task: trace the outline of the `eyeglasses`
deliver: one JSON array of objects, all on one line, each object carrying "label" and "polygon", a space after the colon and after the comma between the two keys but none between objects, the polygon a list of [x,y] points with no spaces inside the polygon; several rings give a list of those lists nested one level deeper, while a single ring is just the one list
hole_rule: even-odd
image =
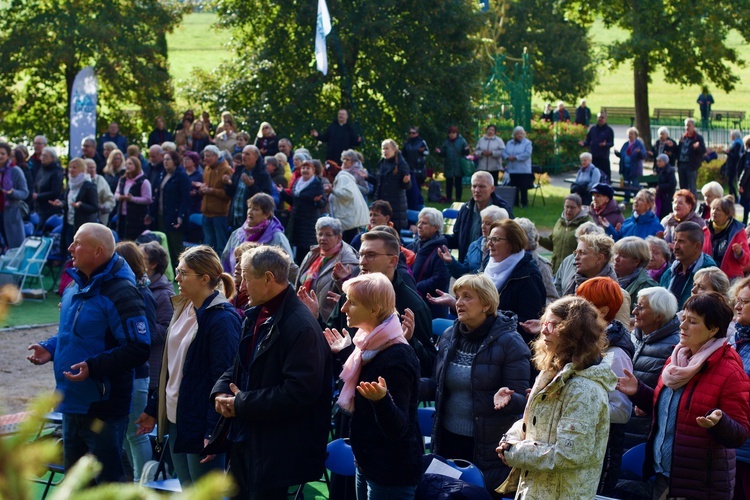
[{"label": "eyeglasses", "polygon": [[744,307],[745,305],[750,304],[750,298],[745,299],[737,296],[736,301]]},{"label": "eyeglasses", "polygon": [[374,260],[377,256],[395,256],[394,254],[380,253],[376,252],[372,251],[374,252],[365,252],[360,254],[360,258],[365,260],[369,262]]},{"label": "eyeglasses", "polygon": [[489,239],[488,237],[488,242],[490,242],[494,244],[498,243],[500,241],[508,241],[508,239],[507,238],[495,237],[490,237]]},{"label": "eyeglasses", "polygon": [[541,325],[541,332],[547,331],[551,332],[555,330],[558,325],[558,322],[548,321],[542,321],[540,327]]},{"label": "eyeglasses", "polygon": [[178,268],[176,268],[175,271],[175,275],[184,277],[189,276],[202,276],[202,274],[185,272],[185,271]]}]

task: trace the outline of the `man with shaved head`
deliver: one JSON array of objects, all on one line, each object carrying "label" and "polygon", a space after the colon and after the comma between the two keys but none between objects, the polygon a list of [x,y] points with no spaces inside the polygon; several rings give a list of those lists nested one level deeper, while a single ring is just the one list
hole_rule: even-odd
[{"label": "man with shaved head", "polygon": [[48,340],[29,346],[31,353],[27,358],[32,364],[43,364],[53,360],[57,391],[64,397],[57,410],[63,414],[63,447],[65,468],[69,468],[86,453],[92,453],[103,466],[97,481],[102,482],[126,481],[121,456],[131,402],[134,369],[148,360],[150,349],[150,335],[143,299],[135,285],[135,276],[125,260],[114,252],[115,241],[110,229],[100,223],[85,223],[79,228],[69,248],[74,268],[67,270],[74,281],[63,293],[58,334]]}]

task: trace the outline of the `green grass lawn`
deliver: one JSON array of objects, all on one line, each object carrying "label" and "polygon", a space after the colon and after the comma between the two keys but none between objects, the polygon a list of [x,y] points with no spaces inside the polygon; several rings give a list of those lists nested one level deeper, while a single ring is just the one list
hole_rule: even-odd
[{"label": "green grass lawn", "polygon": [[167,36],[169,56],[170,73],[179,90],[180,81],[188,80],[194,68],[200,68],[206,70],[214,69],[232,57],[233,53],[226,46],[230,37],[229,32],[225,30],[218,30],[214,27],[218,16],[212,13],[191,13],[184,17],[182,24],[176,28],[174,32]]}]

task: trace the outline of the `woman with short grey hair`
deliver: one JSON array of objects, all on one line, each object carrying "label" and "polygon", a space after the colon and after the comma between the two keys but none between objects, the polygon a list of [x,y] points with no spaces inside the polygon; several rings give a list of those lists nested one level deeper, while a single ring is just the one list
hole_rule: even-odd
[{"label": "woman with short grey hair", "polygon": [[712,266],[713,267],[702,268],[695,272],[693,286],[691,291],[691,295],[695,295],[703,293],[717,292],[729,299],[730,281],[726,274],[718,267]]},{"label": "woman with short grey hair", "polygon": [[506,163],[506,171],[510,176],[510,185],[516,187],[517,191],[514,206],[519,206],[519,200],[521,206],[525,208],[528,204],[528,191],[533,185],[533,181],[532,164],[531,160],[533,148],[532,142],[527,138],[524,129],[519,126],[513,129],[513,139],[506,143],[505,148],[502,152],[502,156]]},{"label": "woman with short grey hair", "polygon": [[354,176],[358,187],[365,200],[372,190],[372,186],[368,182],[368,172],[363,166],[356,151],[350,149],[342,152],[340,160],[341,160],[341,168]]},{"label": "woman with short grey hair", "polygon": [[634,236],[628,236],[617,241],[614,246],[614,269],[617,276],[620,287],[624,289],[630,294],[631,304],[635,304],[637,299],[638,293],[641,289],[658,286],[658,283],[650,277],[646,268],[650,260],[650,252],[648,243],[642,238]]},{"label": "woman with short grey hair", "polygon": [[[411,269],[417,285],[417,290],[426,302],[428,295],[438,296],[438,290],[447,290],[451,277],[445,261],[435,254],[442,248],[447,246],[447,241],[443,235],[443,217],[441,212],[434,208],[426,207],[420,211],[417,224],[417,238],[408,248],[417,255]],[[448,314],[448,307],[428,302],[429,307],[433,318],[445,318]]]},{"label": "woman with short grey hair", "polygon": [[347,243],[342,240],[342,226],[338,219],[326,216],[318,218],[315,224],[316,237],[318,244],[311,247],[300,266],[298,277],[295,283],[295,289],[304,288],[307,293],[318,302],[319,313],[323,321],[327,321],[336,303],[328,299],[329,292],[341,294],[344,281],[359,274],[359,253]]}]

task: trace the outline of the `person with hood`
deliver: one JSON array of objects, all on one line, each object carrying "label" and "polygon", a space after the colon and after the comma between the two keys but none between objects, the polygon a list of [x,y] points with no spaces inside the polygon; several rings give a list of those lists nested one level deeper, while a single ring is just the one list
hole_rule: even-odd
[{"label": "person with hood", "polygon": [[[408,207],[409,210],[418,210],[424,206],[424,200],[421,192],[421,188],[426,179],[426,158],[429,154],[429,148],[427,144],[419,134],[419,129],[416,125],[409,128],[409,136],[401,150],[413,176],[414,176],[414,181],[406,194]],[[342,162],[345,156],[342,153]]]},{"label": "person with hood", "polygon": [[[626,188],[637,188],[640,184],[640,178],[643,174],[643,162],[647,156],[647,150],[645,145],[639,137],[639,133],[636,128],[632,127],[627,130],[628,141],[624,143],[619,152],[615,151],[616,156],[620,159],[620,176]],[[629,203],[631,191],[625,190],[625,203]]]},{"label": "person with hood", "polygon": [[619,207],[617,202],[614,198],[614,190],[610,185],[602,183],[597,183],[591,190],[593,200],[591,204],[589,214],[595,222],[604,228],[604,220],[616,227],[624,222],[624,218]]},{"label": "person with hood", "polygon": [[672,212],[666,217],[662,219],[661,223],[664,228],[664,240],[672,246],[674,242],[675,234],[675,229],[681,222],[695,222],[704,230],[704,234],[708,234],[706,227],[705,221],[695,210],[697,202],[695,195],[686,189],[681,189],[674,193],[672,204]]},{"label": "person with hood", "polygon": [[621,224],[614,226],[606,219],[601,220],[602,225],[605,229],[605,232],[609,235],[616,241],[624,237],[633,236],[643,239],[657,234],[663,232],[664,228],[660,222],[658,217],[654,212],[655,197],[652,191],[648,189],[642,189],[635,197],[633,203],[633,214]]},{"label": "person with hood", "polygon": [[453,285],[458,317],[452,326],[441,336],[435,373],[436,386],[435,407],[432,435],[432,451],[440,456],[466,460],[476,465],[483,473],[486,487],[491,493],[505,480],[510,470],[498,460],[495,451],[498,440],[523,413],[526,391],[529,387],[531,353],[518,331],[517,318],[512,311],[498,311],[499,297],[496,286],[487,275],[481,273],[462,276]]},{"label": "person with hood", "polygon": [[703,252],[712,256],[714,260],[731,281],[739,277],[743,277],[746,269],[750,266],[750,251],[747,234],[744,225],[734,218],[735,212],[735,203],[732,194],[712,201],[711,206],[711,218],[707,224],[710,237],[704,239]]},{"label": "person with hood", "polygon": [[552,270],[553,274],[557,272],[564,258],[572,254],[575,250],[577,243],[575,232],[584,222],[593,222],[588,212],[588,207],[583,205],[581,197],[577,194],[573,193],[565,197],[563,211],[549,236],[541,236],[539,240],[540,245],[552,251]]},{"label": "person with hood", "polygon": [[48,202],[56,200],[61,196],[63,188],[63,179],[64,175],[63,170],[59,162],[57,153],[55,149],[50,147],[45,147],[42,151],[40,158],[40,167],[37,172],[34,185],[34,190],[32,197],[35,203],[35,209],[40,218],[40,224],[43,224],[50,216],[61,213],[59,209]]},{"label": "person with hood", "polygon": [[650,277],[646,268],[651,259],[649,245],[644,239],[633,236],[629,236],[617,241],[614,246],[614,263],[613,267],[620,287],[626,291],[630,296],[630,303],[635,305],[638,293],[641,289],[649,287],[658,286],[658,283]]},{"label": "person with hood", "polygon": [[497,126],[491,123],[486,129],[485,135],[479,139],[474,150],[474,155],[478,158],[477,167],[477,171],[488,171],[493,178],[494,185],[498,184],[499,173],[502,168],[502,162],[505,145],[504,141],[497,135]]},{"label": "person with hood", "polygon": [[74,158],[68,165],[68,186],[59,199],[49,201],[50,205],[63,209],[63,228],[61,236],[61,248],[67,248],[71,243],[75,234],[83,224],[88,223],[99,222],[98,211],[98,196],[96,186],[89,180],[84,160],[80,158]]},{"label": "person with hood", "polygon": [[150,399],[144,411],[136,422],[140,427],[138,433],[149,434],[158,422],[157,441],[163,442],[165,434],[169,436],[168,443],[174,469],[182,487],[187,487],[212,470],[223,470],[226,456],[222,454],[201,457],[201,453],[213,432],[219,417],[210,398],[214,384],[231,365],[239,343],[241,330],[240,318],[229,301],[236,293],[233,278],[223,271],[219,257],[213,249],[204,245],[187,248],[181,255],[176,271],[176,280],[179,286],[179,295],[173,298],[174,312],[167,334],[157,393]]},{"label": "person with hood", "polygon": [[381,143],[382,157],[377,166],[377,182],[375,190],[375,199],[388,201],[393,209],[393,215],[392,219],[396,230],[408,229],[406,192],[411,184],[411,176],[408,164],[398,149],[396,142],[391,139],[386,139]]},{"label": "person with hood", "polygon": [[[450,273],[446,264],[438,253],[441,247],[446,246],[447,242],[442,235],[444,224],[442,213],[433,207],[426,207],[420,211],[417,224],[417,237],[409,249],[415,252],[416,258],[411,270],[417,285],[417,289],[425,300],[429,295],[436,295],[438,290],[447,290],[450,280]],[[446,318],[449,312],[445,307],[430,302],[430,309],[433,318]]]},{"label": "person with hood", "polygon": [[[609,277],[596,277],[585,282],[576,289],[576,296],[586,299],[598,309],[601,315],[607,323],[606,332],[607,341],[606,358],[614,374],[619,377],[625,375],[625,370],[633,371],[632,358],[635,350],[627,327],[619,321],[615,317],[623,302],[620,285]],[[609,497],[613,496],[618,480],[624,447],[624,430],[632,411],[632,403],[621,392],[614,390],[608,393],[610,425],[609,436],[599,486],[596,494]]]},{"label": "person with hood", "polygon": [[17,248],[22,245],[25,235],[20,203],[28,197],[29,189],[22,169],[14,165],[11,157],[12,151],[8,143],[0,142],[0,181],[2,192],[0,192],[0,205],[3,209],[3,234],[7,248]]},{"label": "person with hood", "polygon": [[735,448],[742,446],[750,434],[750,379],[744,370],[742,360],[738,354],[727,342],[727,331],[734,314],[726,298],[715,292],[692,296],[685,302],[680,327],[680,340],[663,369],[655,388],[651,388],[630,373],[618,379],[617,389],[627,395],[644,412],[652,416],[651,431],[646,445],[643,477],[655,476],[652,498],[732,498],[736,474]]},{"label": "person with hood", "polygon": [[548,306],[541,320],[541,334],[535,342],[533,362],[540,371],[528,397],[524,414],[501,439],[497,452],[503,462],[514,469],[499,491],[512,491],[515,485],[517,499],[554,498],[594,498],[599,484],[610,426],[608,393],[614,390],[617,379],[605,358],[605,323],[594,306],[581,297],[563,297]]},{"label": "person with hood", "polygon": [[470,150],[467,141],[460,135],[457,126],[451,126],[448,130],[448,136],[441,147],[436,147],[435,152],[439,155],[444,158],[444,173],[446,185],[446,195],[448,199],[448,203],[453,203],[452,195],[454,186],[456,195],[455,201],[461,201],[463,171],[460,159],[470,154]]}]

